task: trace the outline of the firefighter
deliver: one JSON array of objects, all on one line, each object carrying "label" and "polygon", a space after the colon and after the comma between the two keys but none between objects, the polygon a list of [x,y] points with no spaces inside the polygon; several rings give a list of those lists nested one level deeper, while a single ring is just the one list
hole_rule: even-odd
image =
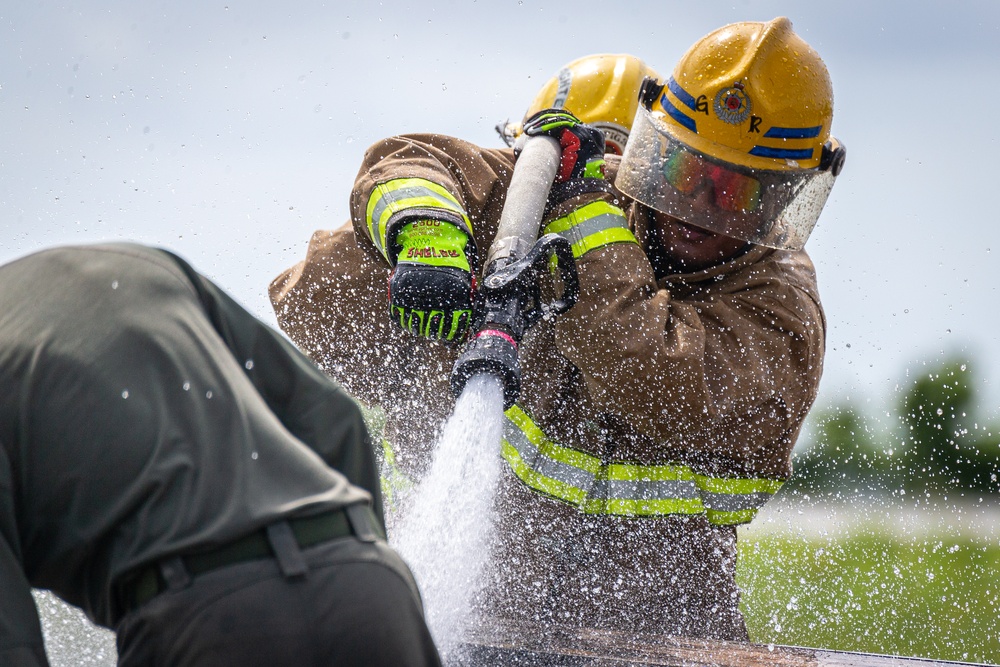
[{"label": "firefighter", "polygon": [[[622,159],[604,152],[603,136],[566,109],[542,109],[523,122],[524,134],[554,136],[564,149],[542,230],[571,240],[580,277],[581,297],[572,311],[529,330],[519,349],[522,377],[519,402],[508,410],[502,454],[508,465],[496,502],[500,536],[483,599],[483,618],[511,624],[547,623],[747,641],[735,579],[737,526],[748,523],[791,474],[791,452],[818,388],[824,353],[825,323],[813,266],[803,248],[844,161],[844,149],[830,134],[833,111],[832,86],[823,59],[793,31],[787,18],[727,25],[696,42],[679,61],[668,81],[644,84]],[[420,443],[449,412],[448,374],[468,324],[476,275],[495,233],[516,155],[439,135],[409,135],[378,141],[367,153],[350,198],[354,230],[313,236],[306,260],[277,278],[270,292],[283,329],[329,371],[399,421],[400,448],[419,474]],[[358,341],[354,350],[333,343],[346,330]],[[389,318],[382,280],[389,279]]]},{"label": "firefighter", "polygon": [[275,331],[268,329],[175,254],[130,243],[47,249],[0,267],[0,643],[0,664],[22,667],[48,664],[31,588],[44,588],[84,610],[93,622],[116,631],[120,665],[440,665],[424,620],[416,586],[406,566],[385,543],[375,458],[357,403]]}]

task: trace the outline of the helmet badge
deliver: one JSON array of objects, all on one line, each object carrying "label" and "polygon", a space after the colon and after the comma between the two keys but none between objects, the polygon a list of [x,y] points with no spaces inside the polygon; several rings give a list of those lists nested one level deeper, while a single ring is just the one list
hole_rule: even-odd
[{"label": "helmet badge", "polygon": [[751,99],[745,91],[744,83],[736,82],[732,86],[721,89],[715,96],[713,106],[716,115],[724,122],[735,125],[740,124],[749,117],[752,109]]}]

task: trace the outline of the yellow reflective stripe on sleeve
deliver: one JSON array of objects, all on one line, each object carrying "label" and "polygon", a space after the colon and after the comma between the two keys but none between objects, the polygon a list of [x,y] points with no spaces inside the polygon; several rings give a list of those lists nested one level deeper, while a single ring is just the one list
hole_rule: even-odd
[{"label": "yellow reflective stripe on sleeve", "polygon": [[629,230],[624,212],[618,207],[603,201],[596,201],[576,209],[567,215],[550,222],[544,229],[544,233],[555,233],[567,239],[572,245],[574,257],[578,258],[590,251],[614,243],[638,243],[630,229]]},{"label": "yellow reflective stripe on sleeve", "polygon": [[471,232],[471,223],[464,209],[458,200],[442,186],[422,178],[400,178],[377,184],[370,195],[366,210],[366,221],[369,235],[380,252],[388,259],[386,244],[387,223],[393,214],[406,209],[443,209],[459,214]]},{"label": "yellow reflective stripe on sleeve", "polygon": [[591,250],[599,248],[615,243],[629,242],[634,243],[638,243],[630,230],[618,228],[619,229],[610,229],[590,235],[572,244],[573,253],[575,258],[579,258]]},{"label": "yellow reflective stripe on sleeve", "polygon": [[506,418],[502,454],[517,477],[535,491],[575,506],[584,513],[628,516],[705,515],[713,525],[747,524],[782,485],[778,480],[755,478],[728,478],[707,476],[696,472],[686,465],[674,464],[644,465],[626,462],[602,463],[597,457],[556,443],[549,439],[521,408],[516,405],[505,412]]}]

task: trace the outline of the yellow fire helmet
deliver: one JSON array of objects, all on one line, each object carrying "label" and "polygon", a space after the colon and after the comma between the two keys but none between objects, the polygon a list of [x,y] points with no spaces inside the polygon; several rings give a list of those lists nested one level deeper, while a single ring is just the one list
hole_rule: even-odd
[{"label": "yellow fire helmet", "polygon": [[783,16],[768,22],[747,22],[728,25],[699,40],[680,60],[666,85],[650,78],[643,84],[642,100],[616,180],[617,188],[646,206],[712,232],[771,247],[797,250],[804,246],[826,202],[845,157],[845,148],[829,134],[833,115],[833,92],[827,68],[818,54],[792,30],[791,22]]},{"label": "yellow fire helmet", "polygon": [[[625,54],[596,54],[582,57],[567,64],[541,88],[525,114],[524,119],[545,108],[564,108],[576,115],[580,120],[601,130],[605,134],[607,152],[621,155],[638,107],[638,96],[644,77],[658,78],[657,73],[637,57]],[[522,123],[500,123],[496,130],[509,146],[522,132]]]}]

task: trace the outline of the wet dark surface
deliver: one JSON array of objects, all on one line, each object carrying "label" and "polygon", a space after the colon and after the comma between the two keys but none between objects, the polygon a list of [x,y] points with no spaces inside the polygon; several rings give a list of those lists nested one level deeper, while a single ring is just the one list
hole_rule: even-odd
[{"label": "wet dark surface", "polygon": [[469,643],[461,647],[460,656],[451,664],[463,667],[499,667],[529,665],[543,665],[557,667],[883,667],[928,667],[978,664],[937,661],[924,659],[842,652],[783,646],[743,644],[731,642],[651,635],[637,636],[609,631],[561,628],[548,629],[542,633],[526,628],[506,627],[480,633]]}]

